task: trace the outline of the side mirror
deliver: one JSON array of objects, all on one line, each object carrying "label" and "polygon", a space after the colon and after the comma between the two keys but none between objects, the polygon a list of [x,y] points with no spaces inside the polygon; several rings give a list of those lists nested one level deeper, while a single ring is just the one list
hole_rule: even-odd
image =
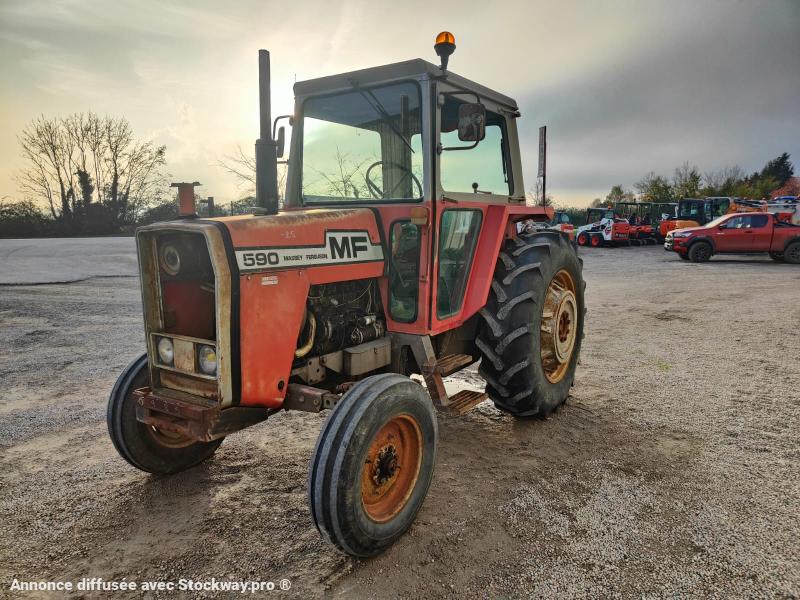
[{"label": "side mirror", "polygon": [[486,115],[485,106],[480,103],[464,103],[459,105],[458,112],[458,137],[460,141],[473,142],[477,143],[485,138],[485,129]]},{"label": "side mirror", "polygon": [[278,130],[277,134],[276,145],[276,154],[278,158],[282,158],[284,156],[285,144],[285,127],[281,126]]}]

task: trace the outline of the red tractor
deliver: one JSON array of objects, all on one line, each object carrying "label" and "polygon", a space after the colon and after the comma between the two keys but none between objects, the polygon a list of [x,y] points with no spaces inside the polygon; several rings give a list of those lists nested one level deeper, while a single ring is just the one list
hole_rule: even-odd
[{"label": "red tractor", "polygon": [[[437,447],[437,412],[459,416],[489,397],[499,409],[519,418],[547,415],[564,402],[572,385],[582,339],[585,307],[582,263],[567,236],[555,231],[516,232],[519,220],[552,220],[553,209],[526,205],[517,130],[518,108],[515,100],[446,70],[455,43],[446,31],[437,38],[440,67],[419,59],[296,83],[285,201],[280,208],[275,165],[284,153],[284,130],[270,116],[269,53],[260,50],[261,137],[256,143],[257,207],[251,215],[208,219],[195,217],[192,184],[180,185],[181,219],[139,228],[137,242],[147,349],[119,377],[108,402],[108,428],[115,447],[131,465],[149,473],[166,474],[187,469],[211,457],[228,434],[263,421],[279,410],[329,411],[311,460],[308,484],[309,509],[320,533],[342,551],[359,557],[380,553],[408,529],[420,508],[431,482]],[[448,395],[442,378],[479,361],[486,388]],[[420,373],[426,387],[409,378]]]}]

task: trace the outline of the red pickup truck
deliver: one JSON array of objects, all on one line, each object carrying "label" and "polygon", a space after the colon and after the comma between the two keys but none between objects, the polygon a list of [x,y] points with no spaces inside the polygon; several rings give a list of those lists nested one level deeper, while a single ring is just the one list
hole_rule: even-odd
[{"label": "red pickup truck", "polygon": [[775,260],[800,265],[800,226],[778,220],[774,214],[763,212],[735,213],[722,216],[703,226],[673,230],[666,235],[664,249],[676,252],[682,259],[697,262],[706,262],[713,254],[728,253],[767,253]]}]

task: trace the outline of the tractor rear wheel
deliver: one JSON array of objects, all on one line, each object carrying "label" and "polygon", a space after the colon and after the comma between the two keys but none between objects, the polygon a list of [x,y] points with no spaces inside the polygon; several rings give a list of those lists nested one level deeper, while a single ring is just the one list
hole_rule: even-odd
[{"label": "tractor rear wheel", "polygon": [[169,474],[187,469],[211,457],[223,440],[222,438],[211,442],[196,442],[179,434],[163,431],[138,421],[136,417],[136,402],[133,391],[150,385],[147,354],[144,354],[129,364],[119,377],[111,392],[107,409],[107,426],[113,444],[120,455],[133,466],[143,471],[155,474]]},{"label": "tractor rear wheel", "polygon": [[693,262],[706,262],[712,257],[712,247],[708,242],[700,241],[693,244],[689,249],[688,253],[689,259]]},{"label": "tractor rear wheel", "polygon": [[406,377],[396,374],[382,374],[365,378],[350,388],[336,405],[323,426],[314,451],[309,471],[308,498],[313,520],[320,533],[340,550],[354,556],[367,557],[380,553],[395,541],[410,527],[422,505],[432,479],[438,436],[438,427],[432,402],[424,388]]},{"label": "tractor rear wheel", "polygon": [[476,343],[482,354],[480,372],[487,383],[486,391],[497,407],[518,417],[546,416],[565,401],[572,385],[583,336],[585,284],[582,275],[582,262],[569,241],[557,233],[541,232],[531,235],[521,235],[505,244],[497,262],[487,304],[480,312],[484,320]]},{"label": "tractor rear wheel", "polygon": [[603,241],[602,235],[598,234],[592,234],[590,237],[590,245],[593,247],[598,247],[602,245]]},{"label": "tractor rear wheel", "polygon": [[795,264],[800,264],[800,242],[795,242],[788,244],[785,249],[783,255],[783,260],[788,263]]}]

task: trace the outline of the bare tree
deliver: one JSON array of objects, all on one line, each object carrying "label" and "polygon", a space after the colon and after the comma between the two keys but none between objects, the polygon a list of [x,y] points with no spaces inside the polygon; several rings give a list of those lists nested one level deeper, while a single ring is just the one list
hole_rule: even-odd
[{"label": "bare tree", "polygon": [[734,194],[735,189],[739,183],[745,179],[745,172],[737,165],[733,165],[719,170],[704,173],[702,177],[703,191],[705,195],[716,196],[729,196]]},{"label": "bare tree", "polygon": [[336,164],[335,171],[328,173],[312,168],[325,182],[327,186],[327,193],[334,197],[351,198],[369,198],[371,195],[366,183],[365,165],[372,163],[373,159],[367,158],[360,161],[354,161],[346,154],[341,152],[337,145],[335,158]]},{"label": "bare tree", "polygon": [[125,118],[101,117],[91,112],[74,114],[63,118],[46,119],[43,115],[25,127],[18,138],[26,164],[16,176],[21,190],[29,199],[43,199],[47,204],[54,219],[83,226],[90,220],[103,223],[112,230],[131,224],[146,207],[158,201],[168,190],[166,174],[162,171],[165,165],[165,147],[136,140],[129,124]]},{"label": "bare tree", "polygon": [[543,197],[543,183],[541,178],[537,178],[535,189],[526,192],[526,203],[537,206],[553,206],[553,197],[549,194]]},{"label": "bare tree", "polygon": [[688,161],[675,169],[672,181],[673,194],[678,198],[697,198],[700,194],[701,176],[696,166],[690,165]]},{"label": "bare tree", "polygon": [[[245,153],[241,146],[237,146],[237,151],[233,154],[224,156],[223,159],[217,162],[218,166],[234,177],[240,190],[249,195],[254,195],[256,190],[256,167],[254,155]],[[287,164],[284,162],[278,164],[278,187],[279,201],[283,200],[287,174]]]},{"label": "bare tree", "polygon": [[222,160],[217,163],[217,165],[235,178],[239,187],[248,193],[254,194],[256,185],[256,170],[255,157],[244,152],[241,146],[237,146],[237,150],[235,154],[224,156]]}]

